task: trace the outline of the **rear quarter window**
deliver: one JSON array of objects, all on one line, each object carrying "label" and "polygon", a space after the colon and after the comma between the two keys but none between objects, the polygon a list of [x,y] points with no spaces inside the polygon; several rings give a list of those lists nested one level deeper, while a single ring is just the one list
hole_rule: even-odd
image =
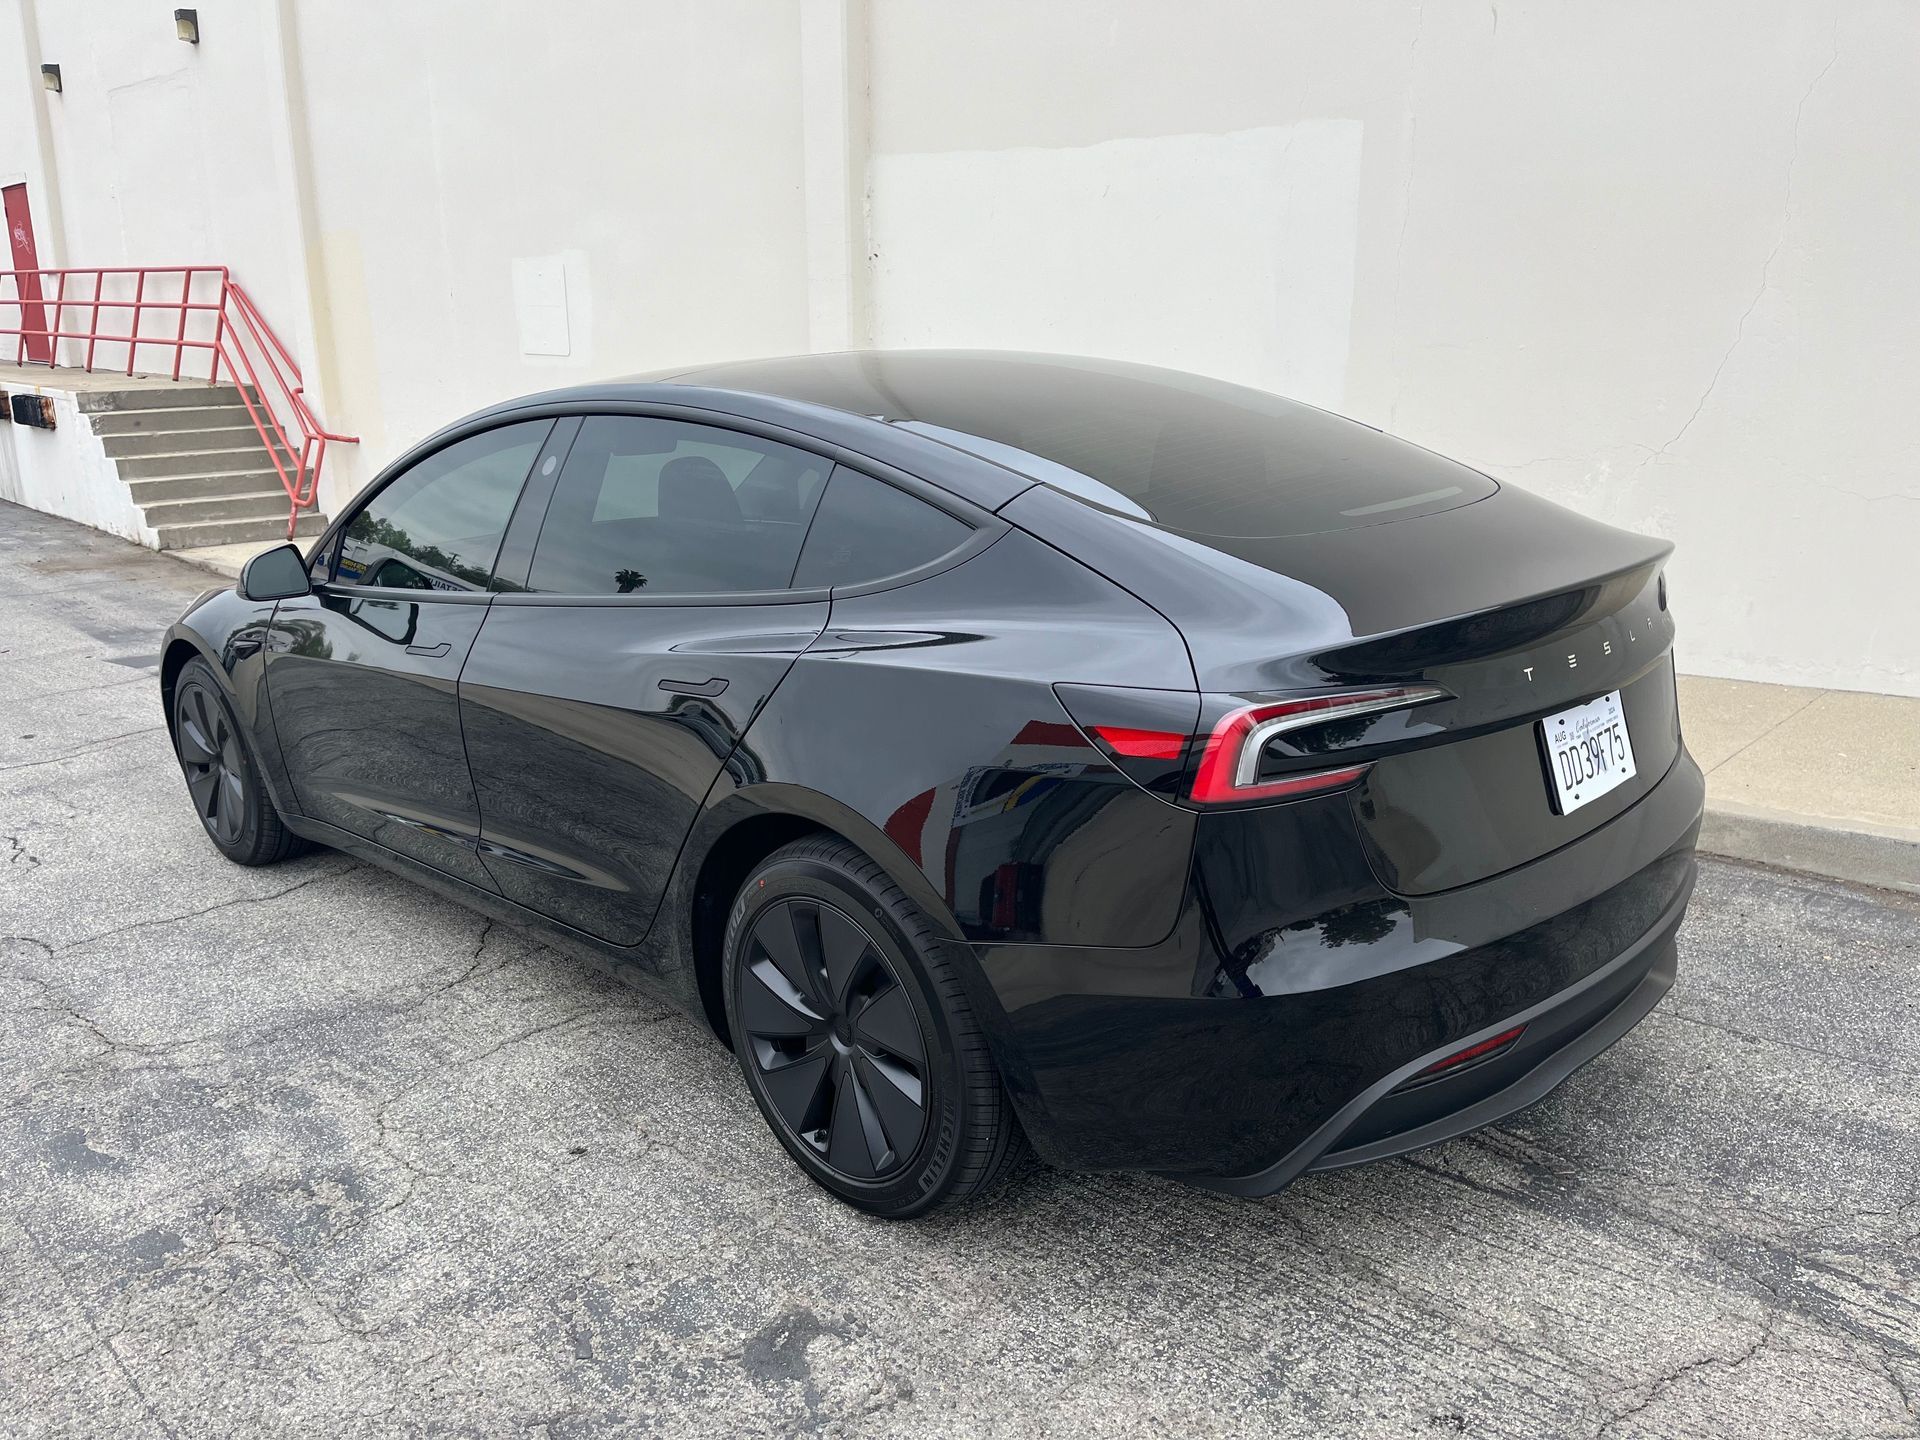
[{"label": "rear quarter window", "polygon": [[834,470],[806,538],[794,582],[799,589],[857,585],[910,571],[932,562],[960,547],[974,534],[970,525],[887,483],[842,467]]}]

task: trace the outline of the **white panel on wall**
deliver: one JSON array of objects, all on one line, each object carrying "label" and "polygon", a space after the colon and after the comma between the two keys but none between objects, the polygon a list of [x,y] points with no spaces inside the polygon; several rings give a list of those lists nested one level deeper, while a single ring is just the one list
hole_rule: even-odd
[{"label": "white panel on wall", "polygon": [[[120,253],[126,264],[149,266],[212,265],[224,263],[212,240],[208,218],[208,193],[195,134],[194,99],[187,76],[165,74],[119,86],[107,94],[113,144],[111,156],[101,157],[110,167],[122,234]],[[137,314],[139,335],[173,339],[181,333],[179,311],[145,310]],[[169,373],[176,353],[160,345],[139,346],[134,365],[141,373]],[[141,293],[145,300],[180,301],[184,276],[154,278]],[[211,369],[211,351],[192,347],[179,355],[181,375],[205,377]],[[186,337],[210,342],[216,327],[207,311],[187,317]],[[205,275],[194,278],[191,300],[200,304],[218,300],[218,277]],[[119,276],[104,282],[103,293],[126,301],[136,294],[133,277]],[[108,333],[126,333],[133,311],[102,312],[101,329]],[[103,344],[95,355],[103,364],[125,363],[125,347]],[[99,263],[103,251],[90,248],[74,258],[82,263]],[[91,294],[91,281],[79,281],[75,294]],[[79,351],[70,341],[67,359],[76,359]]]},{"label": "white panel on wall", "polygon": [[171,73],[113,88],[107,98],[113,138],[113,155],[103,158],[111,165],[126,254],[130,263],[152,265],[220,263],[214,256],[207,215],[207,192],[198,146],[188,79]]},{"label": "white panel on wall", "polygon": [[513,285],[520,351],[524,356],[567,356],[572,352],[568,321],[565,263],[558,257],[516,257],[512,263]]},{"label": "white panel on wall", "polygon": [[1354,119],[1310,119],[1286,126],[1117,140],[1080,147],[877,154],[871,168],[876,343],[887,347],[960,346],[1064,351],[1162,364],[1220,376],[1337,409],[1345,395],[1364,127]]},{"label": "white panel on wall", "polygon": [[582,251],[566,251],[550,255],[513,257],[511,263],[512,289],[520,358],[535,365],[583,365],[592,359],[592,310],[587,257]]}]

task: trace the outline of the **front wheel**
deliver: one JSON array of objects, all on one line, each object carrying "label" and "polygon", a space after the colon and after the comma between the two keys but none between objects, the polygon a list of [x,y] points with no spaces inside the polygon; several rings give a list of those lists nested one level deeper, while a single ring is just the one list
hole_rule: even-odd
[{"label": "front wheel", "polygon": [[251,867],[276,863],[306,848],[306,843],[285,828],[258,773],[235,714],[209,664],[197,658],[185,664],[175,684],[173,703],[173,739],[192,803],[210,840],[230,861]]},{"label": "front wheel", "polygon": [[736,1054],[758,1107],[785,1148],[812,1179],[851,1205],[881,1216],[904,1218],[990,1191],[1008,1174],[1024,1149],[1024,1138],[962,986],[939,947],[934,926],[877,865],[842,840],[822,837],[795,842],[772,855],[747,879],[731,911],[725,947],[725,1005]]}]

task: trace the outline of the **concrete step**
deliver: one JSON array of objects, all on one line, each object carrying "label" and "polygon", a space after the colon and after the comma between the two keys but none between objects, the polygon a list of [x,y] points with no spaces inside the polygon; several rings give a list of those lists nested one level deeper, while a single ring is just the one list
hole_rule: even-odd
[{"label": "concrete step", "polygon": [[290,503],[284,489],[276,489],[229,495],[207,496],[161,502],[142,506],[142,512],[147,524],[156,528],[218,520],[247,519],[277,513],[283,520]]},{"label": "concrete step", "polygon": [[147,409],[97,412],[88,416],[93,433],[104,436],[113,436],[245,425],[252,426],[247,409],[237,402],[231,405],[184,405]]},{"label": "concrete step", "polygon": [[[153,454],[201,451],[226,451],[251,449],[265,456],[265,443],[254,425],[246,424],[202,429],[103,436],[102,441],[107,456],[116,459]],[[283,446],[279,448],[284,461],[287,452]]]},{"label": "concrete step", "polygon": [[[278,509],[273,514],[156,527],[161,550],[180,550],[258,541],[268,544],[286,537],[287,509],[282,492]],[[318,535],[328,523],[325,516],[313,511],[302,512],[295,529],[296,536]]]},{"label": "concrete step", "polygon": [[130,480],[179,475],[195,475],[230,471],[271,469],[272,465],[264,448],[256,444],[251,450],[218,450],[192,449],[124,457],[115,462],[122,480]]},{"label": "concrete step", "polygon": [[280,490],[284,494],[281,479],[264,462],[258,470],[130,480],[126,482],[132,500],[143,508],[156,503]]},{"label": "concrete step", "polygon": [[174,383],[119,390],[82,390],[76,396],[77,408],[83,413],[158,409],[197,405],[243,405],[240,388],[232,385],[209,386],[198,382],[182,381]]}]

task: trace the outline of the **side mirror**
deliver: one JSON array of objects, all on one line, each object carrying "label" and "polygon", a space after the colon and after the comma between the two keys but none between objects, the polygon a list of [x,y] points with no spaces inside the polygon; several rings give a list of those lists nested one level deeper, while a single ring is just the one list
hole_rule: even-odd
[{"label": "side mirror", "polygon": [[295,545],[287,543],[253,556],[240,570],[238,592],[242,598],[255,601],[276,601],[311,594],[311,585],[304,557]]}]

